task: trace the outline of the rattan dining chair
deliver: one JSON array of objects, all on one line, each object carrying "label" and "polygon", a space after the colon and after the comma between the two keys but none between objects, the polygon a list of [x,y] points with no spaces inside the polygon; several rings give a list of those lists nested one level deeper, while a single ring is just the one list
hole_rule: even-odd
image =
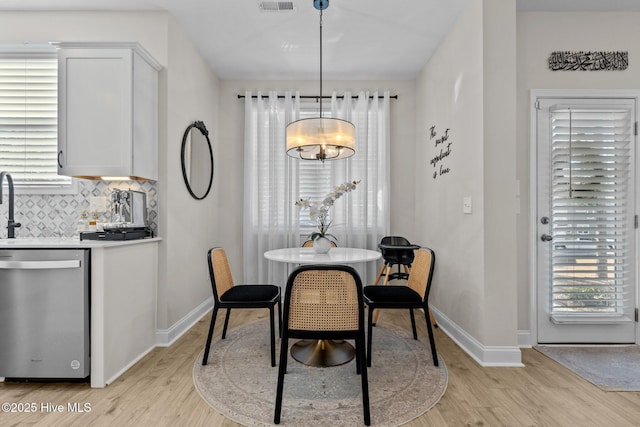
[{"label": "rattan dining chair", "polygon": [[[314,241],[312,240],[305,240],[307,241],[303,242],[302,247],[313,247]],[[332,247],[337,247],[337,245],[334,241],[330,240],[330,243]]]},{"label": "rattan dining chair", "polygon": [[289,277],[285,293],[283,326],[280,355],[274,422],[279,425],[281,414],[284,380],[287,367],[289,338],[332,340],[344,340],[351,339],[355,340],[356,364],[356,371],[361,378],[364,419],[364,425],[370,425],[370,414],[365,345],[363,296],[361,279],[358,274],[352,267],[341,265],[305,265],[294,270]]},{"label": "rattan dining chair", "polygon": [[411,271],[409,275],[407,285],[365,286],[363,290],[364,300],[368,307],[368,334],[367,365],[371,366],[372,353],[373,311],[377,309],[409,309],[412,327],[413,338],[417,340],[417,334],[415,321],[414,310],[422,308],[424,310],[434,366],[438,366],[437,352],[431,323],[429,317],[428,297],[430,292],[435,264],[435,254],[430,248],[421,248],[416,251]]},{"label": "rattan dining chair", "polygon": [[219,247],[214,247],[208,251],[208,262],[210,278],[212,287],[214,304],[202,365],[207,365],[218,309],[222,308],[226,309],[225,320],[221,338],[225,340],[231,309],[246,309],[269,308],[270,323],[271,367],[275,366],[274,306],[278,305],[278,312],[279,334],[282,330],[282,322],[281,295],[279,286],[267,284],[259,285],[236,285],[235,286],[225,250]]}]

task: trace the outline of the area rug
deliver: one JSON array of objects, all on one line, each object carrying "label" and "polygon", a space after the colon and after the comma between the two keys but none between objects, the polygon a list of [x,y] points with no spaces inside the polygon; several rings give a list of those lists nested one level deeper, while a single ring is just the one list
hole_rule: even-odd
[{"label": "area rug", "polygon": [[606,391],[640,391],[640,346],[536,346],[535,349],[561,364],[588,381]]},{"label": "area rug", "polygon": [[[228,331],[226,339],[213,341],[207,366],[201,366],[202,352],[195,360],[193,370],[194,383],[199,394],[209,405],[229,419],[248,427],[273,426],[278,367],[270,367],[269,327],[265,321],[258,321]],[[448,378],[444,361],[439,357],[439,368],[433,365],[427,337],[412,340],[410,332],[377,325],[374,330],[373,365],[368,371],[372,426],[398,426],[408,422],[429,410],[440,400],[446,390]],[[303,365],[289,356],[284,385],[283,406],[280,425],[301,427],[310,426],[330,426],[334,427],[363,425],[363,415],[360,377],[356,375],[355,361],[337,367],[319,368]]]}]

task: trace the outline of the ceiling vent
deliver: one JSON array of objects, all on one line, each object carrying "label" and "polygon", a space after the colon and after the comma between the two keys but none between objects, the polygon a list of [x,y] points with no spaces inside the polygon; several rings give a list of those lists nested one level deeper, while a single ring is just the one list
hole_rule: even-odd
[{"label": "ceiling vent", "polygon": [[284,1],[262,0],[258,0],[258,4],[261,11],[266,12],[291,12],[295,10],[295,6],[293,1]]}]

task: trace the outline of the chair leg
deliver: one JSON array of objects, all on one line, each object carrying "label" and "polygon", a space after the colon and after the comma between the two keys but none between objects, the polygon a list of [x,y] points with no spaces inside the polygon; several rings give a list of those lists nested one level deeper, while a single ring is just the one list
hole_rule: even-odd
[{"label": "chair leg", "polygon": [[275,406],[274,421],[275,424],[279,424],[280,420],[282,404],[283,387],[284,383],[284,378],[286,371],[287,360],[288,342],[288,334],[285,333],[282,339],[281,343],[280,358],[280,362],[278,371],[277,390]]},{"label": "chair leg", "polygon": [[275,329],[274,312],[274,308],[272,304],[269,308],[270,322],[270,338],[271,360],[271,366],[275,368]]},{"label": "chair leg", "polygon": [[429,317],[431,322],[433,326],[437,328],[438,326],[436,321],[430,309],[428,310],[429,314]]},{"label": "chair leg", "polygon": [[359,361],[360,373],[362,385],[363,406],[364,420],[364,424],[368,426],[370,425],[370,405],[369,401],[368,380],[368,376],[366,363],[364,363],[365,356],[364,351],[364,344],[365,338],[363,333],[356,341],[356,342],[360,341],[357,350],[356,348],[357,355],[360,354]]},{"label": "chair leg", "polygon": [[361,375],[361,362],[362,364],[361,355],[362,345],[365,345],[365,343],[360,343],[358,339],[356,339],[355,342],[355,351],[356,367],[356,371],[357,375]]},{"label": "chair leg", "polygon": [[218,310],[218,306],[214,306],[212,313],[212,317],[210,323],[205,349],[202,365],[207,365],[208,361],[208,357],[212,339],[215,324]]},{"label": "chair leg", "polygon": [[386,271],[385,274],[385,279],[383,283],[385,286],[387,285],[389,281],[389,277],[391,273],[392,269],[392,265],[387,265]]},{"label": "chair leg", "polygon": [[[385,279],[383,283],[384,286],[388,286],[389,276],[391,273],[392,269],[392,265],[388,265],[386,264],[382,267],[386,267]],[[380,313],[380,309],[377,309],[374,314],[373,323],[373,325],[377,324]]]},{"label": "chair leg", "polygon": [[417,340],[417,335],[415,318],[414,311],[411,307],[409,310],[410,314],[412,328],[413,336],[414,340]]},{"label": "chair leg", "polygon": [[[378,286],[379,281],[380,283],[380,278],[382,278],[382,276],[385,276],[385,281],[382,283],[386,285],[388,281],[387,278],[388,273],[389,274],[389,267],[386,262],[383,262],[375,282],[372,286]],[[376,313],[376,317],[373,322],[374,326],[378,320],[378,316],[380,316],[380,313]],[[386,269],[387,273],[385,275],[385,271]]]},{"label": "chair leg", "polygon": [[386,263],[383,263],[374,283],[374,286],[377,286],[386,268]]},{"label": "chair leg", "polygon": [[225,339],[230,315],[231,309],[232,308],[227,308],[226,312],[224,325],[222,334],[221,339]]},{"label": "chair leg", "polygon": [[366,360],[366,364],[369,368],[371,366],[372,352],[372,330],[373,322],[372,313],[374,310],[370,305],[368,308],[368,317],[367,321],[368,335],[367,343]]},{"label": "chair leg", "polygon": [[427,314],[429,310],[427,305],[425,304],[424,310],[425,314],[425,319],[427,327],[429,338],[432,356],[434,362],[434,366],[439,366],[438,360],[435,341],[432,327],[429,316]]},{"label": "chair leg", "polygon": [[278,304],[278,314],[279,332],[279,338],[283,337],[282,336],[282,314],[281,301],[278,301],[277,306]]}]

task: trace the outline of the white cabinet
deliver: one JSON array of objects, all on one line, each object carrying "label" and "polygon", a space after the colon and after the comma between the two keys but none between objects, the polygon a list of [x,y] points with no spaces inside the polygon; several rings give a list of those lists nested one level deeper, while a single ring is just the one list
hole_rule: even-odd
[{"label": "white cabinet", "polygon": [[141,46],[135,43],[56,43],[59,58],[58,171],[61,175],[92,179],[108,176],[129,177],[133,179],[157,180],[158,86],[158,72],[161,67]]}]

